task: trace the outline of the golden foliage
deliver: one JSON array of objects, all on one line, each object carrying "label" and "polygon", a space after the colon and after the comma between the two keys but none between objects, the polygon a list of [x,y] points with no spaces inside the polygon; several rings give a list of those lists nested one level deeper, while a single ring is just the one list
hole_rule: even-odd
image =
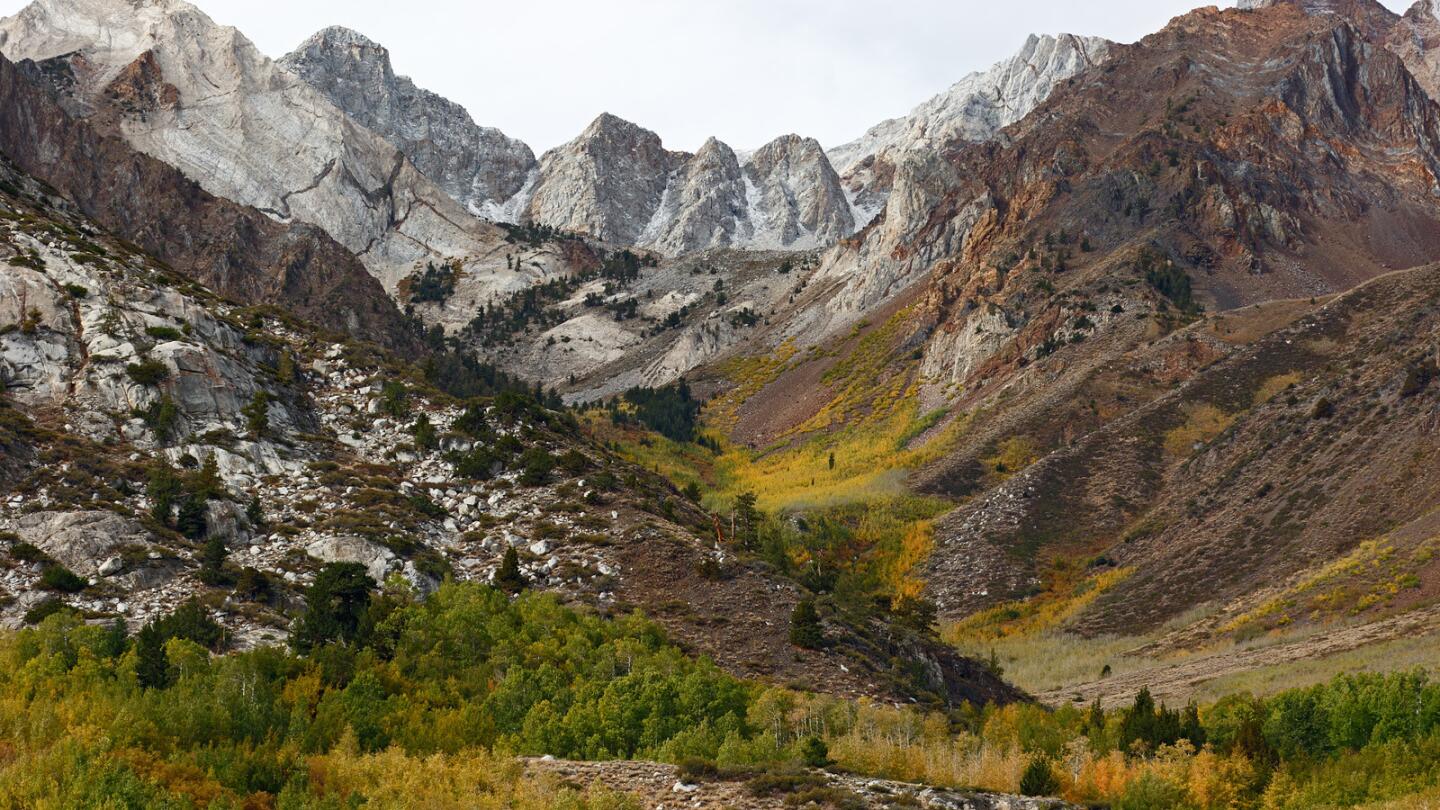
[{"label": "golden foliage", "polygon": [[1164,444],[1166,452],[1170,457],[1178,459],[1187,458],[1195,452],[1196,445],[1204,444],[1219,435],[1235,421],[1235,416],[1226,413],[1215,406],[1206,403],[1185,406],[1186,420],[1182,425],[1171,430],[1165,435]]}]

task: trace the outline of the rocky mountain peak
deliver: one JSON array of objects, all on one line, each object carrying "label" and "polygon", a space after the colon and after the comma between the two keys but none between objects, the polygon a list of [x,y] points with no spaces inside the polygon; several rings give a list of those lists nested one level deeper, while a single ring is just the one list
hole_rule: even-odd
[{"label": "rocky mountain peak", "polygon": [[672,172],[690,156],[665,150],[657,134],[609,113],[602,113],[575,140],[546,152],[540,160],[540,178],[526,209],[526,219],[563,229],[586,233],[606,241],[635,245],[658,206]]},{"label": "rocky mountain peak", "polygon": [[417,85],[409,78],[395,75],[388,49],[357,32],[337,25],[318,31],[278,63],[303,80],[349,116],[384,138],[409,158],[418,170],[471,211],[495,219],[514,219],[499,213],[504,202],[518,194],[537,163],[529,146],[493,128],[478,126],[463,107]]},{"label": "rocky mountain peak", "polygon": [[829,157],[844,180],[844,187],[854,201],[861,226],[880,210],[892,187],[895,172],[905,153],[921,150],[933,151],[953,141],[984,141],[994,137],[1003,128],[1020,120],[1049,96],[1055,85],[1109,58],[1112,43],[1101,38],[1064,34],[1057,36],[1029,36],[1018,53],[982,72],[972,73],[902,117],[881,122],[854,141],[829,149]]}]

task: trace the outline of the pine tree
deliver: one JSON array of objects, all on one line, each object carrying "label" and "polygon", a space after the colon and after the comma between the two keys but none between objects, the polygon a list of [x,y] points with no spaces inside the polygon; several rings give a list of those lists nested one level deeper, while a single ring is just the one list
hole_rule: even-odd
[{"label": "pine tree", "polygon": [[434,450],[438,445],[438,439],[436,430],[427,415],[422,413],[417,418],[411,429],[412,434],[414,435],[416,447],[423,450]]},{"label": "pine tree", "polygon": [[154,624],[146,624],[137,634],[135,647],[137,655],[136,672],[137,681],[142,688],[153,689],[164,689],[170,685],[170,672],[168,659],[165,649],[165,639],[162,633]]},{"label": "pine tree", "polygon": [[213,535],[206,542],[203,550],[201,566],[198,575],[199,579],[206,585],[217,586],[224,584],[229,580],[224,571],[224,564],[228,555],[224,541],[217,535]]},{"label": "pine tree", "polygon": [[1020,791],[1022,795],[1034,797],[1051,796],[1059,792],[1060,786],[1049,760],[1045,756],[1033,757],[1022,774],[1020,782]]},{"label": "pine tree", "polygon": [[494,575],[494,586],[509,593],[517,593],[525,588],[526,580],[520,569],[517,550],[513,546],[507,548],[504,554],[499,568]]},{"label": "pine tree", "polygon": [[822,647],[825,641],[820,620],[813,599],[802,599],[795,607],[792,612],[790,624],[790,639],[793,644],[799,647],[809,649],[818,649]]},{"label": "pine tree", "polygon": [[371,600],[371,591],[377,586],[362,564],[350,562],[329,563],[322,568],[305,594],[306,610],[295,623],[290,642],[298,652],[306,653],[333,641],[349,643],[359,639]]},{"label": "pine tree", "polygon": [[262,506],[258,495],[252,495],[245,512],[247,520],[251,526],[257,529],[264,527],[266,523]]},{"label": "pine tree", "polygon": [[207,500],[216,500],[224,498],[227,493],[224,481],[219,472],[217,459],[213,453],[206,455],[201,467],[191,478],[188,489],[197,497]]},{"label": "pine tree", "polygon": [[814,768],[825,768],[832,764],[829,755],[828,746],[823,739],[816,736],[807,737],[801,744],[799,751],[801,760],[806,766]]},{"label": "pine tree", "polygon": [[245,416],[249,433],[252,438],[260,438],[269,427],[269,393],[261,389],[255,392],[249,404],[241,408],[241,414]]},{"label": "pine tree", "polygon": [[760,521],[760,514],[755,505],[757,498],[753,492],[745,492],[736,496],[734,505],[735,533],[736,537],[746,549],[753,549],[757,547]]},{"label": "pine tree", "polygon": [[199,539],[205,536],[208,529],[207,510],[206,502],[203,496],[197,493],[193,493],[182,501],[177,515],[175,527],[181,534],[190,539]]},{"label": "pine tree", "polygon": [[174,507],[181,497],[183,490],[183,484],[179,476],[164,457],[160,457],[151,468],[147,485],[147,494],[152,502],[152,515],[155,520],[166,526],[170,526]]}]

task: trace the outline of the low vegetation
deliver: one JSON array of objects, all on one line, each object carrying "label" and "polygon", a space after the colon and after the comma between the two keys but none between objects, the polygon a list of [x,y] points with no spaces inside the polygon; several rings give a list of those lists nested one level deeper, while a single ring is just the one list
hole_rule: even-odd
[{"label": "low vegetation", "polygon": [[1295,808],[1388,800],[1437,787],[1440,773],[1440,687],[1423,673],[1350,676],[1261,700],[1244,694],[1180,711],[1156,705],[1144,692],[1126,709],[963,706],[947,714],[818,696],[739,680],[670,646],[656,627],[638,616],[609,620],[574,613],[550,596],[524,593],[513,599],[486,586],[449,584],[422,604],[401,588],[351,590],[339,603],[311,589],[307,614],[340,604],[349,618],[309,637],[305,654],[270,647],[213,657],[206,646],[224,642],[211,633],[203,609],[193,604],[129,640],[118,625],[88,626],[67,609],[0,642],[0,735],[7,753],[0,765],[0,800],[9,806],[208,807],[327,807],[403,802],[494,807],[625,808],[625,798],[527,776],[509,755],[524,754],[595,759],[642,757],[682,763],[692,775],[744,768],[759,791],[784,782],[797,766],[833,766],[859,773],[949,786],[1046,793],[1123,808]]}]

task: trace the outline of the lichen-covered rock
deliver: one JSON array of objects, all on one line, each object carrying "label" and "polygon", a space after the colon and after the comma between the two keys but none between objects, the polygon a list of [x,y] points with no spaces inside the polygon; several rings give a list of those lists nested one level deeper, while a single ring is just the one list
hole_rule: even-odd
[{"label": "lichen-covered rock", "polygon": [[149,545],[148,532],[135,522],[109,511],[41,511],[21,516],[16,522],[16,534],[81,576],[119,573],[116,567],[106,574],[100,570],[109,560],[128,548],[143,548]]}]

